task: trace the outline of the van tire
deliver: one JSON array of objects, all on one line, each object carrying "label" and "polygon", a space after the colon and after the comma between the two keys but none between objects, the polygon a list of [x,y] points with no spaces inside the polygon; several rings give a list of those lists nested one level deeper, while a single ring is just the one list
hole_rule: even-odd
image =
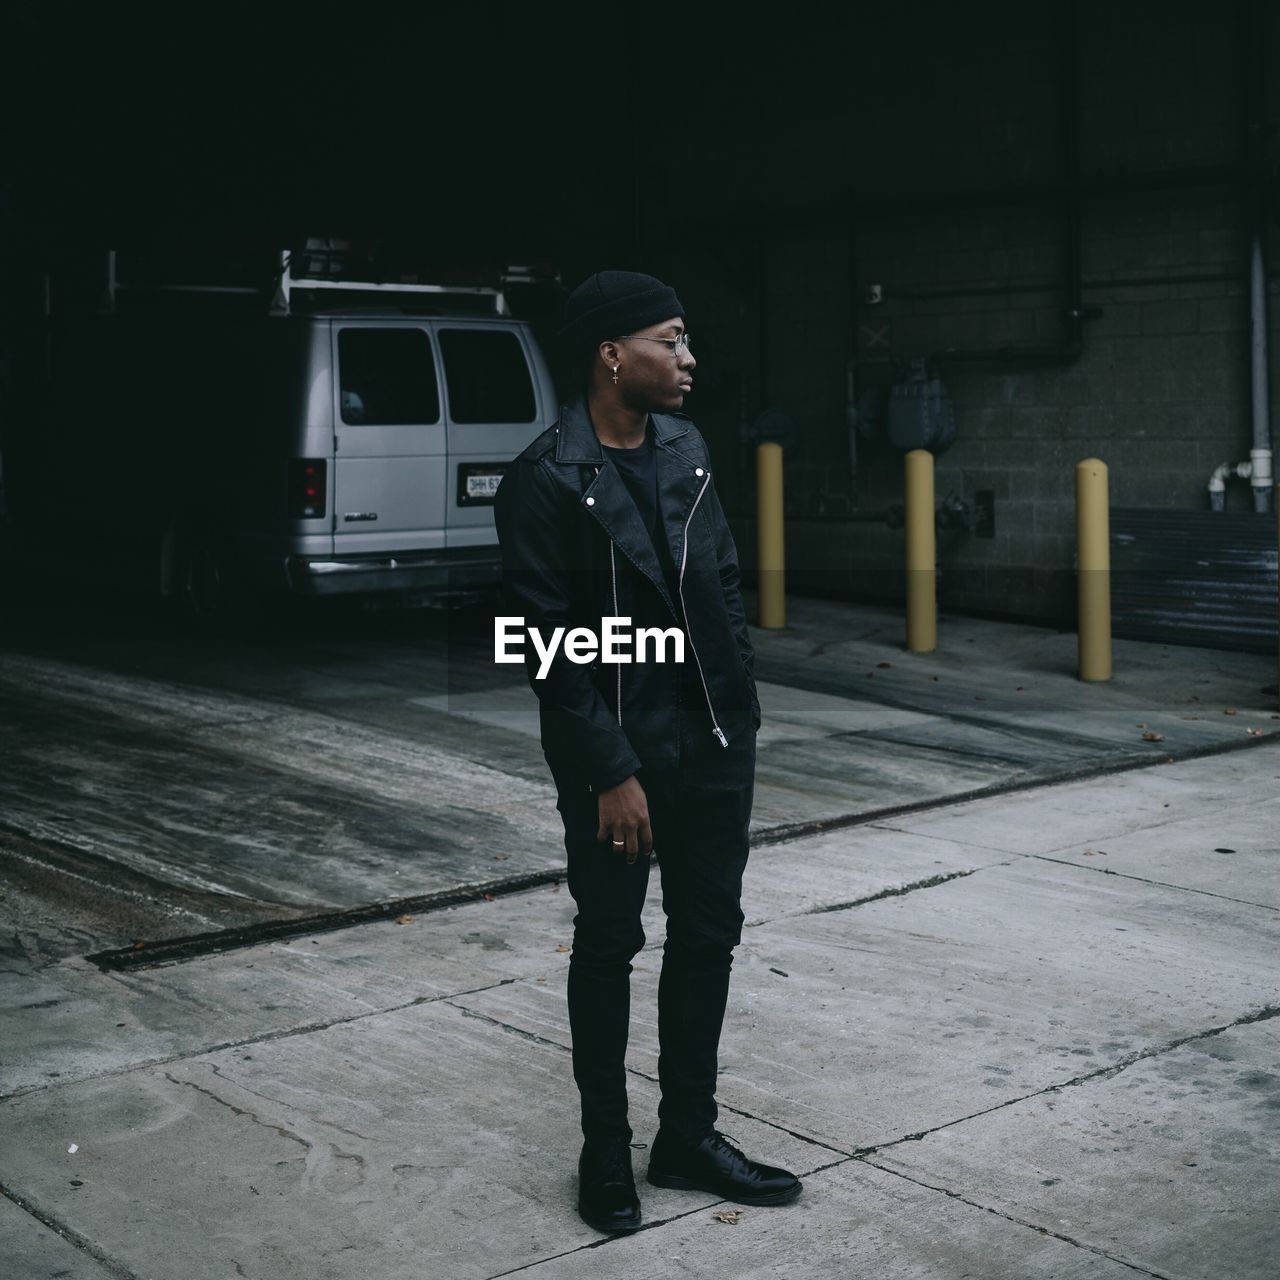
[{"label": "van tire", "polygon": [[176,585],[179,607],[184,623],[197,632],[219,635],[239,634],[253,629],[260,617],[259,603],[247,584],[231,543],[225,536],[216,532],[192,532],[181,543]]}]

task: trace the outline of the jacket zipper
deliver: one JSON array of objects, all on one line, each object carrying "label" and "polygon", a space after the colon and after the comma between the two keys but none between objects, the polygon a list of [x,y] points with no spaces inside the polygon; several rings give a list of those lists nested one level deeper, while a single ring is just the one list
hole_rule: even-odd
[{"label": "jacket zipper", "polygon": [[[610,559],[612,594],[614,617],[618,616],[618,600],[615,549],[612,537],[610,537]],[[618,725],[622,725],[622,675],[621,664],[618,664],[616,683],[616,713]],[[594,469],[596,477],[600,474],[600,469],[597,465]]]},{"label": "jacket zipper", "polygon": [[694,657],[712,721],[712,732],[722,747],[727,748],[728,740],[720,726],[710,696],[701,665],[687,620],[687,612],[683,595],[683,580],[687,558],[689,524],[710,480],[710,475],[707,471],[700,490],[691,508],[685,524],[682,543],[682,554],[678,580],[678,592],[683,616],[684,630]]},{"label": "jacket zipper", "polygon": [[[618,602],[615,551],[612,539],[610,539],[610,555],[612,586],[614,616],[618,617]],[[620,662],[617,666],[616,712],[618,724],[622,725],[622,667]]]}]

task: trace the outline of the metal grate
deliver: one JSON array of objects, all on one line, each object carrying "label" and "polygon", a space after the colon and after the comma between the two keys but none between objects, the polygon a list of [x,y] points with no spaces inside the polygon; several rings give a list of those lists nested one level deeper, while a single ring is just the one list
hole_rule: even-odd
[{"label": "metal grate", "polygon": [[1113,634],[1118,637],[1253,652],[1275,652],[1277,644],[1277,526],[1275,514],[1113,508],[1110,513]]}]

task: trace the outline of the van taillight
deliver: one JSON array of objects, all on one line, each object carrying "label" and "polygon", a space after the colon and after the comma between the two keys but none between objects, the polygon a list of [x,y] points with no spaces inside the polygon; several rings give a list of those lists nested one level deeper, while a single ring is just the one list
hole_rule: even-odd
[{"label": "van taillight", "polygon": [[290,463],[288,499],[288,513],[290,518],[323,518],[326,510],[326,461],[322,459],[292,459]]}]

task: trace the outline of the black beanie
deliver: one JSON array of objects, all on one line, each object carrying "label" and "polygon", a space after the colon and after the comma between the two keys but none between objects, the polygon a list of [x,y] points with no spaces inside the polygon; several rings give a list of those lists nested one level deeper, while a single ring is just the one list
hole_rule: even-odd
[{"label": "black beanie", "polygon": [[662,321],[684,316],[684,310],[674,290],[653,276],[633,272],[608,270],[596,273],[574,289],[567,299],[560,337],[567,347],[581,351],[589,350],[605,340],[622,336]]}]

